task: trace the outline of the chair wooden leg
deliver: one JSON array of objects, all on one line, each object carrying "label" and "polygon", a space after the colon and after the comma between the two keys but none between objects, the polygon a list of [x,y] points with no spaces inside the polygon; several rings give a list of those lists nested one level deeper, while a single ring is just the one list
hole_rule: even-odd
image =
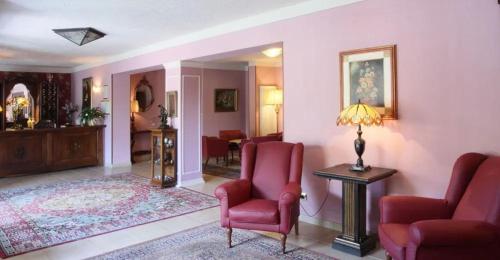
[{"label": "chair wooden leg", "polygon": [[387,260],[392,260],[392,258],[387,251],[385,251],[386,259]]},{"label": "chair wooden leg", "polygon": [[204,165],[204,169],[206,169],[207,165],[208,165],[209,157],[207,157],[207,158]]},{"label": "chair wooden leg", "polygon": [[295,226],[295,235],[299,236],[297,235],[299,235],[299,221],[297,218],[297,220],[294,226]]},{"label": "chair wooden leg", "polygon": [[283,234],[281,234],[281,241],[282,253],[285,254],[286,252],[286,243],[287,235]]},{"label": "chair wooden leg", "polygon": [[231,248],[232,246],[232,229],[233,228],[229,227],[226,232],[227,234],[228,244],[228,248]]}]

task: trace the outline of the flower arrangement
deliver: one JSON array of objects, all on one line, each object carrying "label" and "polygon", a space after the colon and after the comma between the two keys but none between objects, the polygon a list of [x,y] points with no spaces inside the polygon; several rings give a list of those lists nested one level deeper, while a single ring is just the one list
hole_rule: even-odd
[{"label": "flower arrangement", "polygon": [[80,114],[81,125],[84,126],[91,126],[96,124],[95,120],[97,119],[101,119],[105,117],[105,113],[100,109],[102,108],[96,107],[92,108],[88,107],[83,109],[82,110]]},{"label": "flower arrangement", "polygon": [[14,129],[23,129],[23,125],[18,121],[22,120],[23,112],[24,108],[28,107],[29,105],[29,101],[24,97],[12,97],[7,99],[6,104],[12,108],[13,120],[13,125]]},{"label": "flower arrangement", "polygon": [[62,108],[66,113],[66,123],[67,125],[71,125],[73,121],[73,114],[79,110],[79,106],[70,102],[68,103],[66,103]]}]

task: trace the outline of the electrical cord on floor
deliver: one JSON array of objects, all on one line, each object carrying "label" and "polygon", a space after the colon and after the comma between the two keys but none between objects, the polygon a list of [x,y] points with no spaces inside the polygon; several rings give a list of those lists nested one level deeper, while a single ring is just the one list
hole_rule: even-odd
[{"label": "electrical cord on floor", "polygon": [[[307,215],[310,217],[313,217],[317,215],[323,208],[330,194],[329,190],[328,188],[326,194],[326,195],[321,204],[319,209],[313,214],[312,215],[308,213],[308,211],[303,206],[301,202],[300,205],[300,206],[306,214]],[[331,179],[328,179],[328,187],[329,189],[330,183]]]}]

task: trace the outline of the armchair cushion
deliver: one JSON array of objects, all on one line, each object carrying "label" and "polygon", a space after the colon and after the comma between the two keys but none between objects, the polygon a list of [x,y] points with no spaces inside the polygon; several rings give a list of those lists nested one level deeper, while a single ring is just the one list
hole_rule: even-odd
[{"label": "armchair cushion", "polygon": [[253,199],[233,207],[229,208],[229,217],[230,221],[234,221],[243,223],[266,224],[279,224],[279,216],[278,203],[277,201],[261,199]]},{"label": "armchair cushion", "polygon": [[380,224],[378,227],[379,238],[384,247],[394,259],[399,260],[403,260],[406,253],[406,247],[408,243],[409,237],[409,224]]},{"label": "armchair cushion", "polygon": [[457,220],[428,220],[416,222],[410,225],[409,230],[410,243],[412,243],[418,246],[429,246],[433,247],[438,246],[447,246],[466,247],[485,246],[492,245],[496,242],[499,247],[500,240],[497,228],[493,225],[486,222],[479,221]]},{"label": "armchair cushion", "polygon": [[447,205],[446,200],[409,196],[385,196],[380,199],[379,204],[381,215],[380,223],[392,223],[409,224],[419,220],[449,218],[449,212],[447,209]]}]

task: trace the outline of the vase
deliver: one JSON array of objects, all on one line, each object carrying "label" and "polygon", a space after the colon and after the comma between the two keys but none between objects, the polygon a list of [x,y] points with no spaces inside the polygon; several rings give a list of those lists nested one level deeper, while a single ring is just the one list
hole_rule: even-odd
[{"label": "vase", "polygon": [[20,111],[13,110],[13,129],[18,130],[22,130],[24,127],[22,123],[21,124],[21,119],[19,118],[21,115]]}]

